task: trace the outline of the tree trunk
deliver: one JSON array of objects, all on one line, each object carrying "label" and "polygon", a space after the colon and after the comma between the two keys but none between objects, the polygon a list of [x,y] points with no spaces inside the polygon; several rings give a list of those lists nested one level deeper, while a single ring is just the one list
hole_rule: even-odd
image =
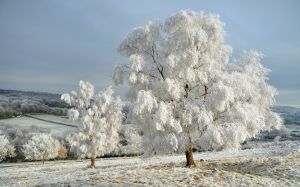
[{"label": "tree trunk", "polygon": [[196,167],[196,164],[193,157],[193,150],[191,146],[185,153],[186,155],[186,167]]},{"label": "tree trunk", "polygon": [[95,158],[91,158],[91,166],[89,167],[94,168],[95,168]]}]

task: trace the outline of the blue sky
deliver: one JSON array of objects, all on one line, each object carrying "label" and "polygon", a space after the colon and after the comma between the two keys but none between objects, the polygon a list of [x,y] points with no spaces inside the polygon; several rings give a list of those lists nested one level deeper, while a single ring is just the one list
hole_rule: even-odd
[{"label": "blue sky", "polygon": [[11,89],[41,91],[61,93],[77,88],[78,80],[88,80],[97,86],[98,91],[113,83],[111,77],[114,66],[119,63],[123,63],[128,61],[117,53],[117,48],[121,41],[132,28],[142,25],[150,20],[161,20],[182,9],[218,13],[225,24],[225,28],[227,32],[226,41],[234,48],[234,55],[239,55],[243,50],[256,49],[266,54],[262,64],[272,70],[269,83],[278,88],[280,94],[277,99],[277,104],[286,105],[300,105],[300,20],[300,0],[269,0],[262,1],[256,0],[248,1],[186,0],[182,1],[160,0],[111,0],[103,1],[55,0],[42,1],[38,0],[0,0],[0,88]]}]

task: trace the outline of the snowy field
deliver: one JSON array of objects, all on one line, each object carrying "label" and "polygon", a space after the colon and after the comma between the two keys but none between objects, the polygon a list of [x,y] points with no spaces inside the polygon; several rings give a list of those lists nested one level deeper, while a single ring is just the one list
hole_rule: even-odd
[{"label": "snowy field", "polygon": [[29,115],[18,117],[0,120],[0,125],[10,126],[15,127],[17,127],[25,129],[31,129],[33,125],[34,126],[43,129],[48,130],[53,134],[58,135],[56,136],[61,136],[67,131],[75,128],[77,126],[74,123],[65,117],[53,115],[45,114],[38,114],[36,115]]},{"label": "snowy field", "polygon": [[[185,168],[184,163],[185,159],[184,155],[159,156],[148,159],[142,159],[138,157],[102,158],[97,159],[96,164],[96,169],[88,168],[89,160],[48,161],[44,165],[40,162],[10,163],[0,165],[0,186],[33,186],[37,185],[48,186],[107,186],[142,186],[146,185],[163,186],[194,186],[194,185],[207,186],[300,186],[300,141],[284,141],[282,142],[267,142],[249,145],[251,149],[242,150],[237,152],[208,152],[194,154],[199,166],[195,168]],[[205,159],[201,163],[199,159]]]}]

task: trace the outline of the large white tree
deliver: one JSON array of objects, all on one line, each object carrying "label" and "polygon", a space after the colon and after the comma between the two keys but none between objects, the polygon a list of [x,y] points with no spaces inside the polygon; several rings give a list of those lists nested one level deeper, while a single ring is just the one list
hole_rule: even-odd
[{"label": "large white tree", "polygon": [[161,22],[151,22],[130,32],[119,47],[119,52],[130,59],[130,65],[117,65],[113,77],[116,84],[121,84],[126,76],[130,85],[129,98],[134,102],[133,117],[135,123],[140,124],[144,132],[143,139],[143,146],[146,154],[154,154],[178,152],[186,152],[187,166],[195,166],[192,153],[192,148],[199,148],[203,150],[238,149],[242,142],[257,135],[262,131],[278,128],[282,123],[281,117],[270,110],[270,106],[274,103],[275,89],[266,82],[269,70],[263,67],[260,63],[263,55],[255,51],[244,52],[237,60],[231,60],[232,48],[224,42],[224,25],[217,15],[186,10],[178,12]]},{"label": "large white tree", "polygon": [[120,98],[115,99],[112,95],[113,91],[110,87],[94,96],[94,86],[88,82],[79,81],[80,90],[77,92],[73,91],[69,94],[63,94],[61,98],[72,107],[69,112],[69,117],[73,120],[78,120],[80,124],[76,132],[70,135],[67,139],[71,146],[71,151],[74,151],[79,157],[84,158],[86,157],[91,159],[91,167],[95,167],[95,159],[97,156],[101,156],[112,151],[117,146],[119,139],[118,131],[121,125],[123,116],[122,111],[123,104]]},{"label": "large white tree", "polygon": [[53,138],[50,134],[46,133],[40,133],[33,135],[31,139],[24,145],[23,146],[23,153],[25,157],[25,159],[30,160],[42,160],[44,164],[45,159],[46,160],[53,159],[59,156],[59,151],[61,147],[61,145],[59,141]]}]

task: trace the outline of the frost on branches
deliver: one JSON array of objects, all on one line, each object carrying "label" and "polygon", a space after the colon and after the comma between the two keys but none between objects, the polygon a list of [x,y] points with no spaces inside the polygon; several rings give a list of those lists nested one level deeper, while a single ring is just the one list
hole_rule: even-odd
[{"label": "frost on branches", "polygon": [[6,136],[7,135],[2,134],[1,129],[0,132],[0,162],[5,159],[9,157],[14,157],[15,155],[15,149],[13,145],[11,144]]},{"label": "frost on branches", "polygon": [[30,160],[42,160],[44,164],[45,159],[46,160],[53,159],[59,156],[59,151],[61,147],[61,145],[59,141],[55,139],[49,134],[43,133],[39,133],[41,134],[36,134],[32,136],[32,137],[23,147],[23,153],[25,157],[25,159]]},{"label": "frost on branches", "polygon": [[69,112],[70,119],[79,121],[80,125],[75,133],[71,134],[67,139],[71,147],[71,151],[75,152],[80,158],[91,158],[91,167],[95,167],[95,159],[97,156],[101,156],[112,151],[117,146],[119,139],[118,131],[121,125],[123,116],[122,111],[123,104],[120,98],[114,99],[112,95],[113,91],[110,87],[94,96],[94,86],[88,82],[79,81],[80,90],[77,92],[73,91],[69,94],[63,94],[61,98],[73,108]]},{"label": "frost on branches", "polygon": [[133,117],[136,124],[141,124],[144,132],[143,139],[143,146],[147,155],[152,154],[179,152],[186,152],[187,166],[195,165],[192,155],[192,148],[200,148],[204,150],[238,149],[242,142],[257,135],[262,131],[280,127],[282,121],[278,114],[271,112],[270,107],[274,102],[276,89],[266,83],[269,71],[260,64],[263,55],[255,51],[244,52],[238,60],[231,60],[232,48],[224,42],[224,25],[217,15],[200,13],[188,10],[178,12],[162,22],[150,22],[143,26],[134,29],[120,45],[119,52],[130,59],[130,65],[119,65],[115,68],[114,79],[116,84],[122,83],[124,78],[128,78],[128,82],[131,86],[128,96],[134,102]]}]

